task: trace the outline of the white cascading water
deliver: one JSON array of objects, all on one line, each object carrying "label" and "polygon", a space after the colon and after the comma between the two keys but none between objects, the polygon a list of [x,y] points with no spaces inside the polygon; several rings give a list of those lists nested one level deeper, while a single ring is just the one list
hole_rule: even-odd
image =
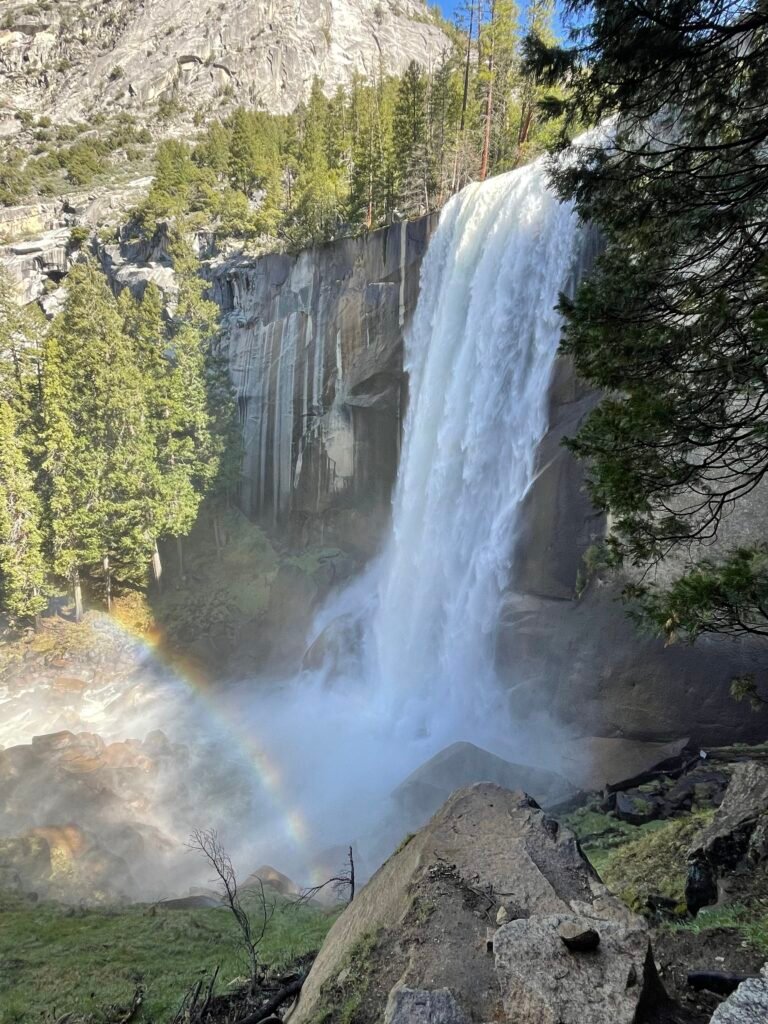
[{"label": "white cascading water", "polygon": [[281,800],[301,812],[310,849],[358,836],[381,816],[385,796],[413,769],[451,742],[467,739],[510,759],[545,762],[543,733],[530,723],[516,729],[494,670],[495,629],[504,592],[515,585],[509,574],[520,507],[534,476],[537,445],[546,428],[548,384],[559,341],[561,321],[554,307],[571,278],[582,235],[576,213],[548,190],[545,161],[469,186],[446,204],[422,266],[420,298],[405,344],[410,396],[389,541],[378,561],[323,609],[316,623],[316,633],[345,622],[324,668],[249,699],[248,715],[270,760],[280,764]]},{"label": "white cascading water", "polygon": [[502,591],[510,584],[510,562],[519,508],[533,478],[537,444],[546,428],[548,383],[559,339],[560,318],[554,308],[571,272],[580,225],[570,206],[558,203],[549,190],[542,161],[467,188],[446,206],[424,262],[419,302],[405,348],[411,400],[395,500],[391,539],[382,566],[379,605],[373,625],[379,683],[389,698],[426,729],[436,716],[484,716],[497,695],[493,682],[493,639]]}]

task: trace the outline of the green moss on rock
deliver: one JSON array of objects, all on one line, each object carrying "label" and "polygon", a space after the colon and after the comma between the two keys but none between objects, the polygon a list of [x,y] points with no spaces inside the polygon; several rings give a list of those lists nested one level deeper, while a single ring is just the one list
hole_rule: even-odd
[{"label": "green moss on rock", "polygon": [[714,812],[705,810],[680,819],[656,823],[657,827],[642,834],[632,841],[610,852],[604,859],[600,873],[603,880],[630,908],[638,912],[647,912],[650,898],[658,895],[674,902],[675,912],[684,914],[687,910],[684,893],[687,870],[687,852],[696,834],[711,821]]}]

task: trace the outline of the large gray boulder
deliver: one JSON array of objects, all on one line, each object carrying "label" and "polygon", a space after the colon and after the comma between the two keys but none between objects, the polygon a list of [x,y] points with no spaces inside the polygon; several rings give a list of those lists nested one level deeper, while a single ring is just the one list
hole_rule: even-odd
[{"label": "large gray boulder", "polygon": [[[329,1024],[349,1018],[351,1006],[356,1024],[404,1024],[504,1020],[522,1024],[643,1024],[666,998],[655,973],[646,926],[605,889],[581,853],[574,835],[551,819],[527,795],[484,783],[456,791],[429,823],[386,862],[333,925],[305,984],[291,1024],[306,1024],[321,1018]],[[566,945],[564,938],[596,932],[599,942]]]},{"label": "large gray boulder", "polygon": [[711,1019],[711,1024],[765,1024],[768,1019],[768,972],[764,966],[761,978],[751,978],[741,983],[738,987],[716,1010]]},{"label": "large gray boulder", "polygon": [[734,771],[723,800],[710,825],[701,832],[688,855],[688,874],[686,886],[686,898],[689,909],[695,913],[702,907],[717,902],[720,894],[720,880],[738,868],[749,869],[756,867],[768,859],[768,765],[753,761],[740,763]]}]

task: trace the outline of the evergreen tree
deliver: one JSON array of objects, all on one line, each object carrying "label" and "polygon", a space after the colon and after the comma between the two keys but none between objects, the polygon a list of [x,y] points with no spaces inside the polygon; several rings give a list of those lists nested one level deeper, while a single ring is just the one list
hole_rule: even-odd
[{"label": "evergreen tree", "polygon": [[428,145],[427,140],[427,107],[428,85],[426,76],[418,63],[412,60],[409,64],[399,83],[394,114],[395,153],[398,171],[397,197],[403,213],[425,212],[429,209],[431,188]]},{"label": "evergreen tree", "polygon": [[330,166],[328,160],[328,102],[323,94],[321,81],[314,79],[309,101],[302,117],[302,133],[289,236],[294,245],[310,244],[332,237],[339,223],[347,198],[347,179],[344,170]]},{"label": "evergreen tree", "polygon": [[455,150],[455,130],[460,121],[461,103],[461,69],[456,55],[447,50],[433,75],[429,96],[430,155],[430,176],[434,183],[435,191],[434,201],[439,208],[452,190],[454,172]]},{"label": "evergreen tree", "polygon": [[12,403],[6,395],[0,395],[0,596],[3,608],[14,622],[35,618],[45,608],[47,601],[47,577],[45,564],[39,502],[34,489],[34,477]]},{"label": "evergreen tree", "polygon": [[[531,152],[537,129],[549,120],[548,104],[561,97],[555,91],[560,83],[556,81],[546,82],[534,67],[528,65],[520,80],[516,119],[515,146],[514,164],[518,165],[525,162]],[[545,52],[555,46],[555,37],[553,29],[554,0],[530,0],[526,13],[525,34],[528,46]]]},{"label": "evergreen tree", "polygon": [[139,584],[144,581],[153,541],[147,529],[147,494],[152,493],[156,473],[154,445],[143,382],[131,340],[124,331],[117,304],[102,274],[91,264],[75,266],[69,276],[67,301],[46,340],[42,395],[43,401],[46,496],[55,572],[73,587],[78,618],[82,613],[81,581],[84,575],[101,578],[109,599],[113,577]]},{"label": "evergreen tree", "polygon": [[601,227],[606,247],[596,271],[564,309],[567,317],[565,349],[574,356],[580,374],[607,394],[571,444],[589,463],[593,500],[612,514],[611,550],[616,558],[644,565],[678,550],[690,563],[680,578],[667,587],[636,586],[628,589],[650,621],[670,638],[747,628],[768,632],[764,593],[765,561],[762,549],[726,553],[721,564],[705,546],[719,534],[723,517],[756,488],[768,471],[768,320],[764,314],[768,303],[768,181],[763,160],[768,144],[768,15],[761,4],[722,0],[636,7],[614,0],[598,0],[578,46],[568,52],[540,46],[533,54],[541,75],[572,75],[573,98],[567,106],[570,121],[597,121],[612,113],[616,118],[612,144],[585,144],[578,161],[555,171],[560,194],[575,198],[582,216]]},{"label": "evergreen tree", "polygon": [[156,536],[186,537],[194,524],[204,494],[211,491],[224,498],[236,487],[239,476],[240,446],[235,404],[226,370],[216,353],[219,318],[218,306],[204,297],[205,284],[198,272],[197,261],[184,239],[178,234],[173,245],[174,265],[179,279],[179,301],[169,333],[170,372],[168,380],[168,403],[159,444],[158,460],[160,472],[159,510]]},{"label": "evergreen tree", "polygon": [[0,604],[14,623],[35,618],[46,606],[47,582],[43,545],[44,540],[40,504],[35,490],[36,475],[34,462],[39,411],[40,348],[44,331],[44,323],[35,310],[19,306],[14,288],[4,273],[0,275]]}]

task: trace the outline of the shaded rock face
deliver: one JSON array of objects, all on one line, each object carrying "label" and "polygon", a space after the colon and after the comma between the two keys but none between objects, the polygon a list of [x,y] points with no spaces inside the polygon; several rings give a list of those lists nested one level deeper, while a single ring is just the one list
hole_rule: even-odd
[{"label": "shaded rock face", "polygon": [[768,864],[768,765],[752,761],[737,765],[722,801],[712,822],[701,834],[689,852],[686,900],[690,910],[695,913],[702,907],[717,902],[720,894],[720,880],[736,871],[747,872],[765,869]]},{"label": "shaded rock face", "polygon": [[[457,791],[427,826],[385,863],[332,927],[306,982],[292,1020],[298,1024],[321,1018],[334,1023],[354,1001],[356,1021],[425,1021],[507,1020],[522,1024],[584,1024],[643,1024],[665,999],[651,958],[646,926],[606,890],[583,857],[573,834],[548,818],[529,797],[488,783]],[[600,943],[586,952],[569,950],[560,936],[562,926],[598,932]]]},{"label": "shaded rock face", "polygon": [[[586,549],[605,537],[606,519],[595,511],[587,495],[582,465],[561,445],[562,437],[573,436],[598,398],[577,379],[571,359],[562,356],[557,360],[550,387],[549,429],[538,447],[538,471],[524,504],[511,577],[514,587],[508,592],[498,631],[497,660],[501,675],[512,684],[522,683],[514,697],[521,712],[546,705],[558,720],[580,731],[638,740],[675,740],[685,736],[702,745],[763,738],[759,718],[729,697],[732,677],[759,671],[764,657],[758,644],[704,637],[692,647],[682,644],[665,647],[663,640],[642,635],[628,618],[619,597],[622,583],[591,582],[580,595]],[[745,537],[765,518],[762,508],[747,508],[737,527],[732,516],[723,543]]]},{"label": "shaded rock face", "polygon": [[564,779],[553,772],[512,763],[468,742],[457,742],[439,752],[418,768],[395,789],[392,796],[398,815],[405,828],[420,827],[445,801],[457,789],[476,782],[491,782],[508,789],[521,789],[532,794],[537,801],[545,805],[552,805],[573,796],[576,790]]},{"label": "shaded rock face", "polygon": [[[8,109],[63,110],[75,120],[87,111],[150,110],[161,100],[175,100],[180,113],[189,118],[194,111],[224,104],[260,107],[276,113],[288,112],[307,96],[314,76],[322,79],[329,94],[357,73],[400,74],[412,58],[430,66],[448,42],[422,0],[302,0],[301,4],[288,0],[146,0],[115,0],[106,6],[99,0],[61,0],[35,8],[22,0],[11,0],[3,5],[4,23],[0,33],[0,70],[11,98]],[[12,112],[6,116],[6,130],[13,130]]]},{"label": "shaded rock face", "polygon": [[247,513],[286,530],[296,543],[337,543],[369,555],[375,549],[388,518],[390,496],[397,469],[403,390],[403,330],[416,304],[421,260],[437,218],[427,217],[412,223],[400,223],[358,238],[349,238],[293,256],[274,253],[255,260],[228,260],[211,271],[213,294],[226,314],[222,353],[227,359],[237,398],[245,449],[240,502]]}]

